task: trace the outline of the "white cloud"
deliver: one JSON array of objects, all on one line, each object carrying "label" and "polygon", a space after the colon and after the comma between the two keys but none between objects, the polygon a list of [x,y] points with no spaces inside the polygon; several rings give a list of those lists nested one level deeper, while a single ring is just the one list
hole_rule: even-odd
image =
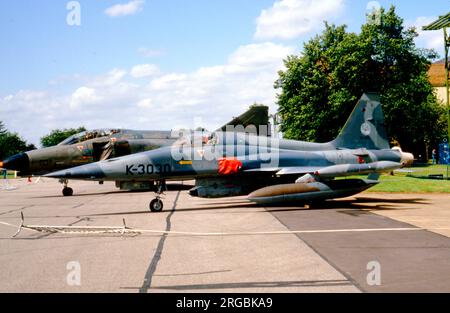
[{"label": "white cloud", "polygon": [[158,75],[159,73],[159,69],[156,65],[152,64],[141,64],[133,67],[132,68],[130,73],[132,77],[136,78],[140,78]]},{"label": "white cloud", "polygon": [[279,45],[269,42],[264,42],[266,43],[251,44],[239,47],[230,57],[227,69],[229,71],[257,71],[267,67],[272,67],[274,63],[277,64],[292,51],[292,49],[283,45]]},{"label": "white cloud", "polygon": [[153,90],[158,90],[171,89],[177,82],[181,82],[187,78],[187,74],[182,74],[170,73],[172,74],[167,74],[161,77],[152,80],[150,84],[150,88]]},{"label": "white cloud", "polygon": [[315,30],[322,25],[324,20],[330,19],[336,17],[342,10],[344,5],[342,0],[281,0],[275,2],[271,8],[263,10],[257,20],[257,28],[254,37],[257,39],[271,39],[275,38],[286,39],[292,39],[308,33]]},{"label": "white cloud", "polygon": [[73,108],[78,108],[81,106],[86,105],[93,104],[101,99],[96,93],[95,89],[84,86],[79,88],[71,95],[70,107]]},{"label": "white cloud", "polygon": [[48,94],[44,91],[32,91],[20,90],[15,96],[11,95],[7,96],[5,100],[11,100],[15,98],[22,101],[26,101],[30,102],[35,101],[42,99],[44,99],[47,95]]},{"label": "white cloud", "polygon": [[151,57],[156,57],[161,56],[165,54],[165,51],[160,49],[153,49],[142,47],[138,49],[138,53],[142,56],[150,58]]},{"label": "white cloud", "polygon": [[137,79],[130,75],[126,75],[127,71],[119,69],[113,69],[107,73],[73,82],[79,85],[71,88],[69,92],[62,91],[57,92],[54,88],[44,91],[24,91],[0,96],[0,115],[8,128],[18,132],[31,142],[39,143],[39,138],[48,133],[51,129],[84,126],[88,128],[117,127],[136,129],[173,129],[179,127],[194,127],[195,118],[201,118],[204,122],[203,126],[209,129],[214,129],[244,111],[254,102],[263,103],[270,106],[275,110],[275,91],[272,85],[277,78],[277,71],[283,68],[283,59],[294,51],[292,47],[271,43],[259,43],[239,46],[224,64],[201,67],[191,72],[162,73],[155,77],[150,76]]},{"label": "white cloud", "polygon": [[165,111],[173,117],[173,122],[184,127],[193,127],[185,123],[193,120],[194,116],[202,116],[207,125],[202,125],[210,128],[225,122],[243,111],[254,102],[264,103],[274,108],[275,94],[273,84],[277,77],[277,71],[283,68],[282,60],[289,54],[293,52],[293,48],[271,43],[261,43],[241,46],[233,53],[225,64],[207,67],[202,67],[192,73],[172,73],[153,79],[148,86],[149,93],[153,94],[152,99],[159,110]]},{"label": "white cloud", "polygon": [[4,99],[3,97],[4,101],[9,101],[13,99],[14,97],[14,96],[10,94],[11,95],[5,96]]},{"label": "white cloud", "polygon": [[148,108],[152,107],[153,102],[152,99],[148,98],[141,100],[137,103],[137,105],[138,107],[143,108]]},{"label": "white cloud", "polygon": [[98,76],[91,81],[91,84],[96,87],[109,86],[114,85],[118,83],[124,78],[127,73],[126,71],[119,69],[116,68],[111,70],[108,73],[101,75]]},{"label": "white cloud", "polygon": [[113,5],[105,10],[105,14],[106,14],[111,17],[115,17],[122,16],[131,15],[136,13],[142,11],[145,1],[143,0],[134,0],[127,3]]},{"label": "white cloud", "polygon": [[422,48],[435,49],[441,56],[443,55],[444,41],[443,30],[430,31],[426,31],[422,30],[422,27],[430,24],[435,21],[439,17],[431,17],[421,16],[412,21],[407,21],[405,24],[408,26],[415,26],[416,30],[419,35],[415,41],[417,46]]}]

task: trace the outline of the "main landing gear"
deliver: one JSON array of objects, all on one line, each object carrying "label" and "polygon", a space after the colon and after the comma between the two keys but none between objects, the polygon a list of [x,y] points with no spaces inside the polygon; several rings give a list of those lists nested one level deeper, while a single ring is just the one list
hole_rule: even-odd
[{"label": "main landing gear", "polygon": [[73,189],[67,186],[68,184],[68,180],[66,179],[60,179],[60,183],[64,184],[64,187],[62,191],[63,196],[72,196],[73,194]]},{"label": "main landing gear", "polygon": [[160,195],[163,194],[166,189],[166,182],[163,180],[159,181],[156,181],[156,197],[150,202],[149,207],[152,212],[161,212],[163,209],[163,203]]}]

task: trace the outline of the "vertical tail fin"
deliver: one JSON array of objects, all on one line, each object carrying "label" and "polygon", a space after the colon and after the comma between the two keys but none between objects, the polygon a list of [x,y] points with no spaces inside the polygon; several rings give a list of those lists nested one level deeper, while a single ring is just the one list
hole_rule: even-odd
[{"label": "vertical tail fin", "polygon": [[234,118],[229,122],[215,131],[227,131],[227,126],[235,126],[242,125],[244,128],[250,125],[254,125],[259,132],[259,126],[262,125],[269,126],[269,116],[268,112],[269,108],[263,105],[253,105],[245,112],[239,116]]},{"label": "vertical tail fin", "polygon": [[376,149],[389,149],[390,147],[384,123],[384,117],[380,101],[379,95],[374,93],[364,93],[358,102],[337,138],[331,142],[336,148],[340,148],[355,149],[359,148]]}]

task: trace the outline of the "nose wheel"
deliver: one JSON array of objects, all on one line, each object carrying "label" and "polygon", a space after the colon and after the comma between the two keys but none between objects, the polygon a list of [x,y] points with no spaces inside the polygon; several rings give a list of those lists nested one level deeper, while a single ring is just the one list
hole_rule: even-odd
[{"label": "nose wheel", "polygon": [[68,186],[68,180],[64,179],[61,179],[60,181],[63,185],[64,183],[64,187],[62,191],[63,196],[72,196],[73,194],[73,189],[69,187]]},{"label": "nose wheel", "polygon": [[161,199],[157,198],[154,198],[150,203],[149,207],[152,212],[161,212],[163,209],[163,203]]},{"label": "nose wheel", "polygon": [[73,189],[69,187],[64,187],[62,191],[63,196],[72,196],[73,194]]},{"label": "nose wheel", "polygon": [[161,212],[163,209],[163,202],[161,199],[161,194],[163,194],[166,189],[166,185],[165,181],[157,181],[156,184],[156,197],[150,202],[149,207],[152,212]]}]

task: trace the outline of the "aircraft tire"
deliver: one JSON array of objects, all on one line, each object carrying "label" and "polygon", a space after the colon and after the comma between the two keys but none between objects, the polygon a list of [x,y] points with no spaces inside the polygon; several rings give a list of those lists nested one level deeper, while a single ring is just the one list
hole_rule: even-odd
[{"label": "aircraft tire", "polygon": [[149,207],[152,212],[161,212],[163,209],[163,201],[162,203],[161,199],[153,199],[150,203]]},{"label": "aircraft tire", "polygon": [[73,194],[73,189],[69,187],[64,187],[62,191],[64,197],[65,196],[72,196]]}]

